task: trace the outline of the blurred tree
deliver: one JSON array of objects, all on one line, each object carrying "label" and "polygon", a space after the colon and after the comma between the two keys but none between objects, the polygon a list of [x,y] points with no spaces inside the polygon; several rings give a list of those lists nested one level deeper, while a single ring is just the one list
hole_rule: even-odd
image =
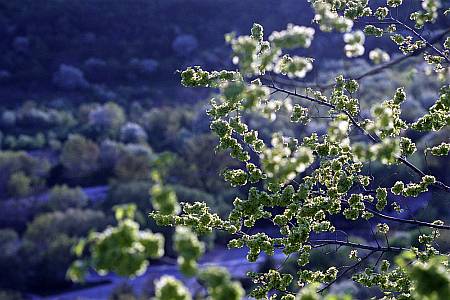
[{"label": "blurred tree", "polygon": [[117,178],[121,181],[146,180],[144,179],[150,180],[150,171],[153,158],[153,154],[150,148],[140,145],[130,145],[118,159],[116,163],[114,168],[114,172]]},{"label": "blurred tree", "polygon": [[[235,167],[239,164],[225,153],[215,153],[214,149],[217,142],[217,138],[210,134],[202,134],[194,137],[186,141],[180,150],[180,158],[174,166],[172,172],[174,177],[178,177],[180,182],[187,186],[195,187],[210,193],[219,193],[227,189],[228,185],[221,179],[220,172],[229,167]],[[191,174],[196,174],[196,176],[191,176]]]},{"label": "blurred tree", "polygon": [[143,128],[138,124],[129,122],[127,123],[121,127],[120,134],[121,141],[125,143],[141,143],[146,142],[147,138],[147,135]]},{"label": "blurred tree", "polygon": [[94,131],[97,135],[116,136],[120,128],[125,122],[125,114],[122,108],[118,105],[112,102],[109,102],[105,104],[97,107],[93,109],[89,112],[89,125]]},{"label": "blurred tree", "polygon": [[4,196],[9,196],[20,197],[30,195],[28,194],[39,192],[45,185],[45,180],[48,174],[49,166],[48,160],[35,158],[24,152],[16,152],[6,151],[4,152],[0,152],[0,190]]},{"label": "blurred tree", "polygon": [[7,185],[7,190],[8,194],[14,197],[23,197],[29,195],[31,191],[31,179],[22,172],[16,172],[18,173],[13,173],[9,179]]},{"label": "blurred tree", "polygon": [[132,287],[127,283],[125,282],[120,284],[116,287],[114,289],[109,297],[109,300],[137,300],[138,298]]},{"label": "blurred tree", "polygon": [[87,139],[80,135],[71,135],[65,143],[62,149],[60,160],[65,169],[67,177],[72,178],[81,178],[89,175],[96,171],[98,167],[99,150],[97,145],[93,142]]},{"label": "blurred tree", "polygon": [[176,145],[177,135],[183,127],[189,127],[192,122],[193,113],[191,111],[181,108],[161,107],[163,108],[153,108],[142,116],[142,120],[141,122],[143,127],[147,132],[149,144],[157,151],[171,150],[176,151]]},{"label": "blurred tree", "polygon": [[88,203],[88,198],[80,187],[71,188],[66,185],[62,185],[60,186],[54,186],[50,191],[48,197],[48,201],[45,206],[52,211],[64,211],[70,208],[84,208]]}]

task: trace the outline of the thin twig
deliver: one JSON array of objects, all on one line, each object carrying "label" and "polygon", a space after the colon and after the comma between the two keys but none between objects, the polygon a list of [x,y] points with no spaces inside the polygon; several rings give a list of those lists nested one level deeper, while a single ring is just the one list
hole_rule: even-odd
[{"label": "thin twig", "polygon": [[369,253],[355,264],[349,267],[338,276],[332,281],[330,282],[324,287],[318,290],[318,293],[321,293],[327,289],[333,284],[343,277],[346,274],[357,267],[366,260],[377,251],[372,251]]},{"label": "thin twig", "polygon": [[406,248],[400,247],[395,247],[391,246],[387,247],[375,246],[364,244],[355,243],[346,241],[338,240],[334,240],[318,239],[316,240],[309,240],[309,241],[312,245],[319,244],[323,246],[330,245],[339,245],[356,248],[358,249],[369,250],[377,252],[391,252],[400,253],[405,250],[407,250]]},{"label": "thin twig", "polygon": [[433,228],[446,230],[450,230],[450,226],[448,225],[441,225],[422,221],[411,219],[407,219],[399,218],[383,214],[371,209],[367,208],[365,210],[379,217],[384,219],[402,223],[404,223],[416,225]]},{"label": "thin twig", "polygon": [[418,38],[424,42],[427,46],[431,48],[440,56],[445,59],[447,63],[450,63],[450,59],[441,51],[434,46],[431,42],[426,39],[414,29],[398,19],[391,16],[389,19],[402,26],[411,32]]},{"label": "thin twig", "polygon": [[[425,47],[417,49],[410,53],[406,55],[402,55],[385,63],[372,68],[355,76],[346,75],[345,78],[353,79],[358,81],[366,77],[370,76],[375,75],[400,63],[409,58],[417,56],[422,53],[427,49],[431,47],[434,47],[433,44],[439,41],[443,38],[450,33],[450,27],[442,32],[431,38],[428,42]],[[272,76],[271,80],[279,84],[286,86],[306,88],[317,88],[321,90],[326,90],[331,88],[335,85],[334,81],[328,83],[322,84],[306,83],[296,82],[292,80],[286,80],[282,78],[273,78]]]}]

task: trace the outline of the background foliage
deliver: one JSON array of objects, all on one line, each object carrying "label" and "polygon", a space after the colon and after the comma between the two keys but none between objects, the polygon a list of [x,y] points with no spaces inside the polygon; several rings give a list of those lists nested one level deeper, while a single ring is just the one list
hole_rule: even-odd
[{"label": "background foliage", "polygon": [[[79,287],[66,278],[67,267],[72,264],[69,276],[80,279],[85,271],[113,272],[119,275],[141,275],[150,266],[175,258],[185,278],[162,277],[141,296],[132,286],[120,285],[110,298],[156,297],[160,299],[188,299],[193,295],[222,299],[241,298],[247,292],[259,298],[278,290],[279,297],[319,297],[314,290],[340,295],[347,292],[357,298],[378,297],[405,297],[437,299],[448,296],[446,263],[439,255],[448,251],[448,150],[448,20],[445,1],[371,1],[371,17],[365,1],[214,1],[140,1],[124,2],[84,1],[49,1],[0,2],[1,43],[0,74],[0,143],[0,239],[2,275],[0,286],[5,289],[5,298],[21,297],[24,292],[45,294]],[[224,245],[247,248],[250,262],[261,256],[256,272],[250,274],[251,280],[231,277],[224,268],[205,268],[199,260],[204,253],[212,253]],[[183,225],[175,229],[160,227],[146,216],[153,211],[157,224]],[[184,86],[214,88],[188,89],[179,86],[179,69]],[[274,258],[260,264],[261,259],[274,253]],[[226,37],[228,48],[223,45],[223,34],[235,31]],[[356,273],[356,284],[346,279]],[[396,258],[402,250],[413,250]],[[194,274],[198,281],[186,281]],[[214,69],[230,71],[215,74]],[[204,102],[213,96],[216,102]]]}]

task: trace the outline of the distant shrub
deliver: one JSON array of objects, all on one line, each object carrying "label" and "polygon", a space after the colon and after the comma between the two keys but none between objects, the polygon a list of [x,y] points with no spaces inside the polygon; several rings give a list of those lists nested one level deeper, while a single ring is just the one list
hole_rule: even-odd
[{"label": "distant shrub", "polygon": [[107,140],[102,141],[99,148],[100,148],[99,160],[101,165],[102,169],[112,170],[114,167],[116,163],[121,156],[123,154],[124,150],[123,144],[117,142],[109,139],[105,139]]},{"label": "distant shrub", "polygon": [[15,141],[14,147],[12,147],[13,149],[24,150],[39,149],[44,147],[46,143],[46,139],[44,135],[42,133],[38,133],[34,136],[20,134]]},{"label": "distant shrub", "polygon": [[229,196],[232,196],[227,198],[227,195],[223,193],[210,194],[200,189],[185,186],[178,184],[174,184],[176,185],[171,185],[176,194],[178,199],[182,202],[193,203],[197,201],[204,202],[210,207],[213,207],[214,212],[219,214],[220,216],[224,216],[228,215],[231,210],[231,204],[233,199],[237,196],[236,191],[230,190],[235,193]]},{"label": "distant shrub", "polygon": [[[39,107],[35,102],[29,101],[23,104],[17,111],[16,113],[13,112],[5,111],[2,116],[2,122],[5,126],[9,125],[10,126],[14,125],[21,128],[31,129],[34,132],[41,130],[53,128],[58,132],[62,132],[66,131],[76,124],[76,121],[71,112],[62,109],[58,110],[46,107]],[[10,114],[14,113],[14,115]]]},{"label": "distant shrub", "polygon": [[76,117],[79,122],[83,126],[87,126],[90,121],[90,115],[92,111],[102,106],[98,103],[94,102],[90,102],[88,103],[84,103],[79,106],[76,115]]},{"label": "distant shrub", "polygon": [[95,108],[89,112],[89,124],[98,134],[103,135],[114,135],[125,122],[126,117],[124,112],[122,108],[118,105],[112,102],[109,102],[105,104]]},{"label": "distant shrub", "polygon": [[58,70],[54,73],[53,78],[53,83],[58,87],[62,89],[71,90],[82,89],[86,88],[90,85],[85,78],[83,72],[79,69],[75,67],[65,64],[61,64]]},{"label": "distant shrub", "polygon": [[130,60],[130,65],[134,68],[139,72],[143,74],[148,75],[152,74],[156,72],[159,64],[156,60],[148,58],[142,59],[141,59],[134,58]]},{"label": "distant shrub", "polygon": [[29,224],[23,237],[35,243],[49,243],[59,235],[64,234],[71,237],[81,237],[93,229],[103,228],[107,224],[107,220],[103,212],[89,209],[69,209],[64,212],[60,211],[45,213],[38,216]]},{"label": "distant shrub", "polygon": [[137,101],[133,101],[129,106],[128,108],[129,120],[135,122],[136,122],[141,119],[141,118],[143,114],[146,110],[143,107],[141,103]]},{"label": "distant shrub", "polygon": [[91,86],[92,90],[93,93],[97,100],[102,102],[106,101],[110,101],[117,98],[117,93],[112,90],[106,86],[104,85],[99,84],[95,84]]},{"label": "distant shrub", "polygon": [[108,298],[110,300],[137,300],[138,298],[134,291],[132,286],[126,282],[123,282],[114,288],[111,294]]},{"label": "distant shrub", "polygon": [[[12,285],[17,284],[22,281],[23,274],[17,274],[17,265],[21,259],[18,254],[20,247],[20,240],[18,234],[14,230],[10,229],[0,229],[0,263],[2,270],[0,273],[0,283],[2,283],[2,287],[6,287],[7,284]],[[11,294],[5,291],[0,291],[0,300],[16,299],[12,297],[8,298]]]},{"label": "distant shrub", "polygon": [[57,139],[56,139],[53,138],[48,140],[48,145],[51,150],[56,151],[60,151],[62,147],[62,143]]},{"label": "distant shrub", "polygon": [[20,151],[16,152],[8,151],[0,152],[0,168],[6,168],[0,171],[6,172],[16,170],[23,170],[27,175],[32,176],[44,176],[47,174],[49,167],[49,163],[44,160],[32,157],[32,156],[25,152]]},{"label": "distant shrub", "polygon": [[64,212],[54,212],[41,214],[30,223],[23,237],[21,253],[24,260],[22,267],[27,269],[27,283],[33,288],[48,288],[67,284],[66,277],[66,271],[73,259],[72,251],[71,250],[79,238],[85,235],[94,228],[104,228],[106,224],[106,219],[104,213],[97,211],[89,210],[70,209]]},{"label": "distant shrub", "polygon": [[48,289],[57,286],[63,286],[68,284],[65,267],[73,261],[73,257],[72,250],[74,246],[78,241],[78,237],[74,237],[64,234],[60,234],[52,239],[48,244],[43,247],[38,243],[36,243],[29,249],[33,252],[28,254],[33,256],[33,253],[37,253],[37,257],[33,258],[30,264],[33,268],[35,272],[29,279],[33,287]]},{"label": "distant shrub", "polygon": [[209,205],[213,204],[215,201],[213,195],[212,195],[201,190],[180,185],[172,185],[171,187],[173,188],[176,194],[178,199],[182,202],[188,202],[192,203],[196,201],[200,201],[205,202]]},{"label": "distant shrub", "polygon": [[8,290],[0,290],[0,300],[21,300],[25,299],[20,292]]},{"label": "distant shrub", "polygon": [[21,126],[25,127],[29,127],[40,126],[36,128],[41,128],[50,126],[52,121],[49,113],[43,110],[36,107],[34,102],[27,102],[18,110],[17,115],[17,123]]},{"label": "distant shrub", "polygon": [[45,179],[48,173],[50,167],[47,160],[35,158],[24,152],[2,151],[4,152],[0,152],[0,191],[2,195],[11,196],[24,196],[36,192],[45,185]]},{"label": "distant shrub", "polygon": [[148,134],[148,141],[153,148],[158,151],[171,150],[177,142],[177,135],[182,127],[191,127],[193,116],[193,112],[185,109],[186,108],[175,108],[166,107],[162,108],[153,108],[142,116],[141,124]]},{"label": "distant shrub", "polygon": [[14,252],[13,248],[17,248],[17,241],[19,237],[17,233],[14,230],[10,229],[0,229],[0,253],[8,254]]},{"label": "distant shrub", "polygon": [[91,57],[84,62],[84,66],[88,68],[93,68],[93,69],[97,68],[101,68],[107,66],[107,64],[104,60],[99,58]]},{"label": "distant shrub", "polygon": [[0,82],[6,81],[11,78],[11,73],[9,71],[5,70],[1,69],[3,70],[0,70]]},{"label": "distant shrub", "polygon": [[7,186],[7,191],[10,196],[17,197],[24,197],[30,194],[32,190],[31,185],[31,179],[22,172],[18,172],[13,174],[12,174],[8,181]]},{"label": "distant shrub", "polygon": [[154,157],[152,150],[148,146],[132,144],[128,144],[125,149],[125,152],[121,156],[116,163],[114,171],[115,171],[115,174],[119,180],[126,181],[141,180],[150,179],[150,175],[151,163]]},{"label": "distant shrub", "polygon": [[9,149],[11,150],[16,149],[16,146],[17,142],[15,137],[11,135],[6,135],[2,141],[2,142],[3,147],[1,147],[5,149]]},{"label": "distant shrub", "polygon": [[62,151],[60,159],[61,163],[66,170],[67,176],[73,178],[79,178],[84,177],[88,175],[97,170],[98,166],[99,153],[99,149],[97,145],[93,142],[79,135],[71,135],[64,145]]},{"label": "distant shrub", "polygon": [[16,121],[16,115],[14,111],[7,110],[2,112],[0,123],[1,122],[2,127],[11,127],[15,125]]},{"label": "distant shrub", "polygon": [[[229,187],[222,179],[220,174],[225,168],[239,165],[234,161],[224,152],[215,154],[214,150],[216,142],[216,138],[208,133],[202,135],[198,135],[186,141],[180,148],[180,154],[182,158],[170,172],[181,182],[185,185],[203,190],[210,193],[218,194]],[[196,176],[192,176],[189,174],[196,174]]]},{"label": "distant shrub", "polygon": [[75,188],[71,188],[66,185],[62,185],[60,186],[55,186],[50,190],[49,195],[48,202],[46,206],[53,211],[62,211],[66,210],[70,208],[82,208],[86,206],[88,202],[88,198],[81,188],[77,187]]},{"label": "distant shrub", "polygon": [[61,288],[68,285],[65,274],[64,268],[67,268],[74,259],[71,250],[77,241],[75,237],[70,237],[65,234],[53,236],[52,240],[38,241],[31,241],[27,239],[23,239],[21,243],[21,248],[19,254],[21,259],[16,266],[16,272],[23,272],[24,276],[23,281],[20,285],[21,289],[42,290],[48,290],[57,287]]},{"label": "distant shrub", "polygon": [[150,170],[151,162],[155,159],[155,155],[152,149],[147,144],[124,144],[109,140],[104,140],[100,146],[100,154],[99,158],[101,169],[102,167],[103,172],[111,172],[117,176],[121,181],[128,181],[139,180],[144,178],[148,179],[150,175]]},{"label": "distant shrub", "polygon": [[0,261],[2,268],[0,275],[1,283],[13,287],[23,289],[38,289],[42,290],[67,285],[66,276],[66,271],[73,259],[71,250],[78,238],[87,234],[91,228],[103,229],[106,225],[106,218],[102,212],[87,210],[70,209],[65,212],[54,212],[41,214],[31,222],[21,240],[15,232],[10,230],[0,230]]},{"label": "distant shrub", "polygon": [[146,141],[147,137],[147,135],[144,129],[138,124],[130,122],[127,123],[121,127],[120,134],[121,141],[125,143],[141,143]]},{"label": "distant shrub", "polygon": [[192,35],[187,34],[183,34],[176,37],[172,43],[172,48],[178,56],[187,56],[189,55],[198,48],[198,41],[196,37]]},{"label": "distant shrub", "polygon": [[84,61],[83,65],[83,69],[85,72],[86,77],[89,81],[98,82],[106,82],[111,80],[114,75],[114,71],[110,64],[102,58],[95,57],[91,57]]},{"label": "distant shrub", "polygon": [[140,180],[142,181],[119,182],[112,184],[110,189],[106,200],[104,204],[107,208],[109,208],[119,204],[131,203],[135,203],[138,207],[139,211],[146,213],[151,210],[151,203],[149,200],[149,192],[151,185],[148,180]]},{"label": "distant shrub", "polygon": [[144,156],[151,160],[155,159],[156,158],[154,153],[152,149],[148,145],[142,144],[133,144],[132,143],[124,145],[124,150],[131,155],[140,156]]},{"label": "distant shrub", "polygon": [[29,51],[30,43],[30,41],[28,37],[22,36],[18,36],[14,38],[13,43],[13,48],[18,52],[25,53]]}]

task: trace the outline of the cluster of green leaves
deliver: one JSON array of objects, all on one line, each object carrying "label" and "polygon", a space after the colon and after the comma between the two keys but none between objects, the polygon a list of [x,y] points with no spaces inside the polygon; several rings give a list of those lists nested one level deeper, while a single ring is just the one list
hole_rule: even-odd
[{"label": "cluster of green leaves", "polygon": [[[115,207],[115,214],[118,224],[107,228],[102,232],[93,232],[85,239],[80,240],[73,250],[80,259],[74,262],[68,271],[67,276],[74,281],[82,281],[88,269],[92,268],[100,274],[106,274],[106,272],[113,272],[119,275],[131,277],[138,276],[145,272],[149,264],[149,260],[159,258],[164,255],[164,237],[159,233],[153,233],[148,230],[140,230],[138,224],[134,220],[136,208],[135,204],[128,204]],[[196,276],[205,288],[211,300],[240,300],[244,295],[244,291],[240,283],[232,280],[227,270],[220,267],[207,267],[200,269],[197,262],[205,252],[205,245],[189,227],[183,226],[176,226],[173,242],[173,248],[178,255],[178,264],[183,275],[189,277]],[[152,176],[155,182],[150,192],[153,206],[155,209],[154,216],[171,216],[180,208],[175,193],[171,187],[162,184],[162,171],[154,170]],[[163,276],[155,281],[155,299],[162,300],[187,300],[192,299],[191,293],[182,282],[171,276]],[[160,159],[157,164],[163,170],[164,159]],[[204,222],[205,218],[195,221],[200,224]],[[183,208],[188,204],[182,204]],[[86,258],[86,251],[89,255]]]},{"label": "cluster of green leaves", "polygon": [[148,259],[155,259],[164,256],[164,239],[161,234],[139,229],[139,224],[133,220],[135,214],[136,206],[132,204],[115,207],[115,216],[118,223],[115,227],[110,226],[102,232],[92,232],[86,239],[82,239],[73,249],[76,256],[82,257],[87,245],[91,255],[89,259],[79,259],[74,262],[68,272],[68,276],[71,280],[78,281],[83,280],[86,272],[90,266],[100,274],[106,274],[108,270],[123,276],[137,276],[146,271],[149,263]]},{"label": "cluster of green leaves", "polygon": [[[206,289],[209,296],[207,299],[197,295],[194,299],[229,300],[240,300],[244,295],[244,291],[239,282],[232,281],[228,272],[226,269],[219,267],[205,267],[198,275],[198,279]],[[155,282],[155,300],[189,300],[193,299],[191,294],[185,285],[180,281],[171,276],[164,275]]]},{"label": "cluster of green leaves", "polygon": [[433,176],[427,175],[422,178],[422,179],[420,183],[409,183],[405,185],[403,182],[399,181],[396,182],[391,189],[391,192],[396,195],[411,196],[416,197],[420,194],[424,192],[428,191],[428,186],[434,183],[435,183],[435,177]]},{"label": "cluster of green leaves", "polygon": [[405,252],[395,258],[395,265],[391,266],[391,263],[387,260],[382,260],[378,268],[372,267],[367,268],[361,273],[354,275],[353,279],[357,282],[370,287],[376,286],[384,290],[385,299],[447,299],[450,295],[450,279],[448,265],[448,256],[428,255],[427,259],[416,260],[417,254],[417,248],[413,251]]},{"label": "cluster of green leaves", "polygon": [[440,156],[444,156],[449,154],[450,150],[450,143],[444,143],[444,142],[436,146],[429,148],[425,149],[428,151],[433,155]]},{"label": "cluster of green leaves", "polygon": [[450,85],[444,85],[440,90],[440,97],[431,108],[430,106],[429,113],[425,115],[412,125],[413,128],[419,131],[438,131],[444,127],[450,125]]}]

